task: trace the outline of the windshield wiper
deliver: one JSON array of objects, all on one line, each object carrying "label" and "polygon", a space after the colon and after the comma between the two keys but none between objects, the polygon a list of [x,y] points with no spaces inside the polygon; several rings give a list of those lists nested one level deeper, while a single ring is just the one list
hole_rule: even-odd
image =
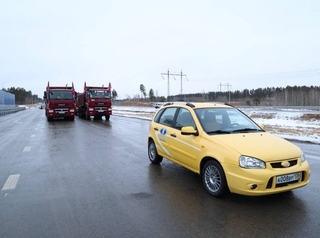
[{"label": "windshield wiper", "polygon": [[217,130],[213,131],[205,132],[208,134],[230,134],[230,131],[220,130]]},{"label": "windshield wiper", "polygon": [[263,131],[261,129],[249,128],[244,128],[235,130],[231,131],[234,133],[235,132],[247,132],[245,133],[256,131],[254,132]]}]

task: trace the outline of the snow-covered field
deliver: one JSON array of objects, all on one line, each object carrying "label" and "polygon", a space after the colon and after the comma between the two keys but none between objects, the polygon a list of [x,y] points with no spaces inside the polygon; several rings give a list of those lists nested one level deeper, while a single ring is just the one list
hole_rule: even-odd
[{"label": "snow-covered field", "polygon": [[[320,144],[320,110],[294,109],[283,109],[279,108],[277,109],[258,107],[246,107],[244,108],[238,108],[241,110],[253,119],[256,123],[263,124],[265,129],[271,133],[286,139],[293,140],[316,143],[316,144]],[[121,116],[134,117],[150,120],[154,114],[158,109],[151,107],[141,107],[119,106],[115,105],[113,108],[113,114]]]}]

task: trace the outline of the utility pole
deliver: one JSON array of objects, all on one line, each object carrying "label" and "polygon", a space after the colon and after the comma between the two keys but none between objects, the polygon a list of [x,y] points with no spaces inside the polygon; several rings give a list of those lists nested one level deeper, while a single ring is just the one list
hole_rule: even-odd
[{"label": "utility pole", "polygon": [[[183,86],[182,79],[184,75],[186,78],[186,75],[182,73],[182,69],[181,71],[181,75],[180,73],[181,79],[180,87],[181,85],[180,89],[180,93],[182,96],[183,92]],[[188,79],[187,78],[187,80],[188,80]]]},{"label": "utility pole", "polygon": [[227,89],[229,93],[229,105],[230,103],[230,92],[229,87],[233,86],[228,83],[227,84]]},{"label": "utility pole", "polygon": [[6,82],[2,82],[2,86],[1,90],[3,90],[4,86],[3,87],[4,84],[10,82],[8,81],[4,81]]},{"label": "utility pole", "polygon": [[169,68],[167,73],[161,73],[162,77],[164,76],[162,75],[166,75],[168,76],[167,89],[167,99],[170,95],[170,81],[169,83],[170,76],[173,76],[174,78],[175,79],[174,75],[175,76],[181,76],[181,87],[180,92],[182,95],[182,77],[185,76],[186,76],[186,75],[182,73],[182,69],[180,74],[174,73],[170,73],[169,70]]},{"label": "utility pole", "polygon": [[222,86],[227,87],[228,95],[229,93],[229,105],[230,103],[230,89],[228,89],[232,87],[233,86],[228,83],[225,85],[224,85],[220,83],[218,86],[220,89],[220,93],[221,91]]}]

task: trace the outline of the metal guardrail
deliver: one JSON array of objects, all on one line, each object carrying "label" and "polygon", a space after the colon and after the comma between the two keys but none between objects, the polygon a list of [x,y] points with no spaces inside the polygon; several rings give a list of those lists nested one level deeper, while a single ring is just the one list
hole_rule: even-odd
[{"label": "metal guardrail", "polygon": [[13,108],[0,108],[0,116],[5,115],[12,113],[18,112],[19,111],[27,109],[24,107],[15,107]]}]

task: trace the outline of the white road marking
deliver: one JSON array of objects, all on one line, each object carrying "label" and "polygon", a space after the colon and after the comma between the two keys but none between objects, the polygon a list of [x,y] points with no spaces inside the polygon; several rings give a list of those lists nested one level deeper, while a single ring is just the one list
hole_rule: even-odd
[{"label": "white road marking", "polygon": [[311,154],[306,154],[307,159],[310,157],[314,159],[320,159],[320,156],[315,155]]},{"label": "white road marking", "polygon": [[26,146],[25,148],[24,146],[23,152],[27,152],[31,150],[31,147],[30,146]]},{"label": "white road marking", "polygon": [[16,174],[14,175],[10,175],[7,180],[2,189],[2,191],[6,190],[10,190],[15,189],[16,186],[20,176],[20,174]]}]

